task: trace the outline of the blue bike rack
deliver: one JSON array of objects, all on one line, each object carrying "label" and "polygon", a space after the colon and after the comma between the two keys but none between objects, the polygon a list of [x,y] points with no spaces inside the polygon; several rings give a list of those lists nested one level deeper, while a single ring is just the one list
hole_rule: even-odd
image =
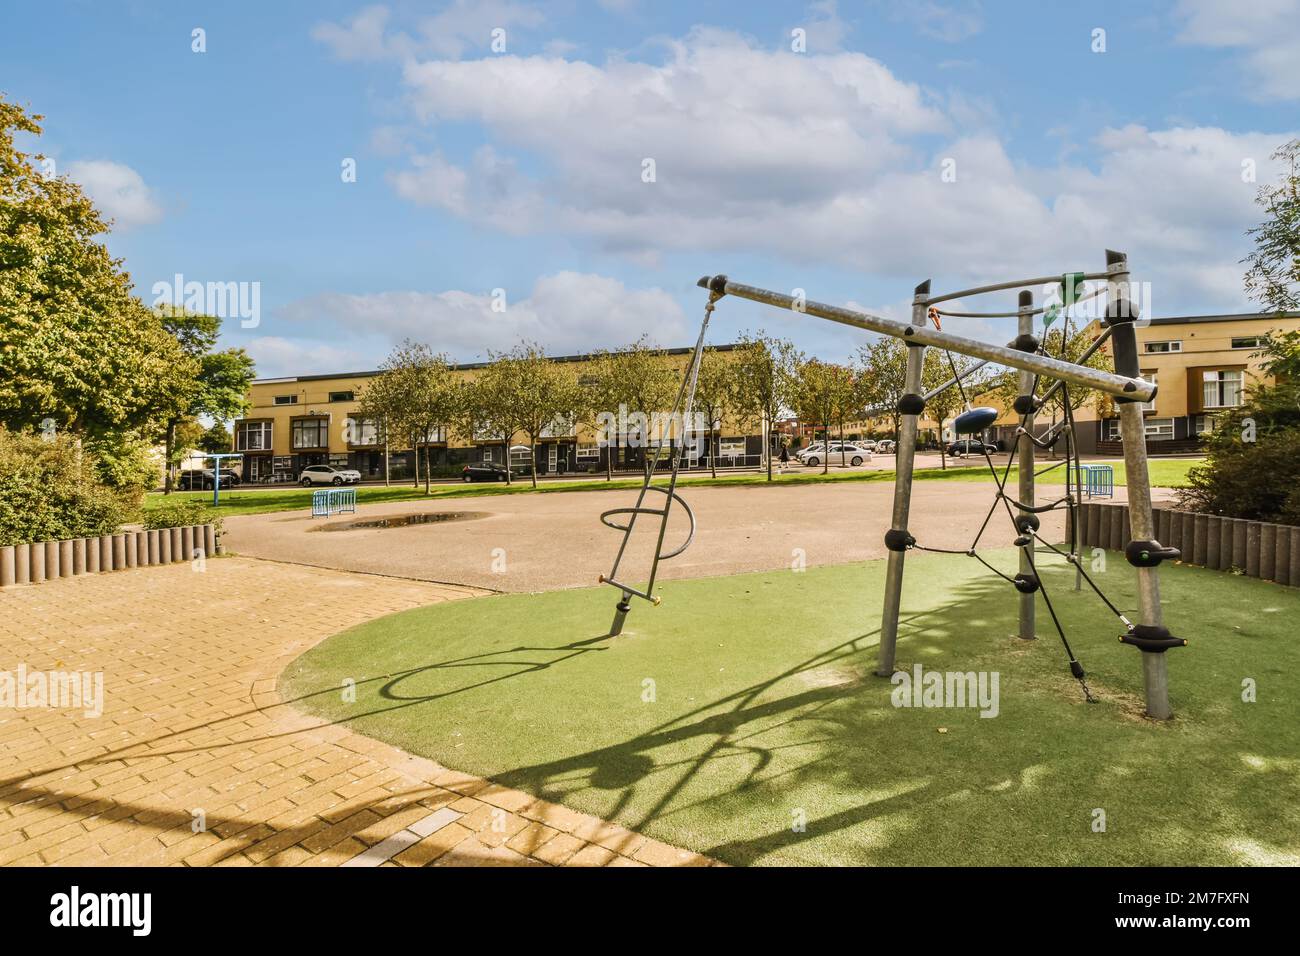
[{"label": "blue bike rack", "polygon": [[1085,495],[1090,498],[1097,497],[1103,497],[1114,498],[1114,471],[1112,466],[1100,464],[1080,464],[1079,467],[1083,481]]},{"label": "blue bike rack", "polygon": [[333,514],[346,513],[356,513],[356,489],[347,489],[322,489],[313,491],[312,500],[312,517],[328,517]]}]

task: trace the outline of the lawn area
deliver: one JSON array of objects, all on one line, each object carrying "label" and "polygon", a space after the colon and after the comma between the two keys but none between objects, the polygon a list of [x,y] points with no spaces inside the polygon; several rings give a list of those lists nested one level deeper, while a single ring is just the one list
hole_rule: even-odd
[{"label": "lawn area", "polygon": [[[525,478],[510,485],[496,483],[452,484],[432,485],[430,494],[409,485],[386,487],[361,485],[357,492],[357,504],[372,504],[396,501],[497,496],[506,494],[559,493],[574,491],[626,490],[640,487],[640,478],[622,477],[609,481],[599,477],[560,481],[543,481],[536,490]],[[221,512],[227,515],[257,514],[310,509],[312,489],[293,486],[276,488],[252,487],[221,492]],[[809,484],[825,482],[893,482],[894,471],[831,470],[826,476],[816,469],[801,468],[774,477],[773,484]],[[985,462],[968,460],[952,463],[948,469],[925,468],[915,471],[916,480],[991,481]],[[1176,487],[1185,483],[1187,469],[1196,461],[1182,459],[1150,461],[1151,484],[1163,487]],[[682,476],[680,482],[698,487],[718,486],[737,487],[768,485],[766,474],[744,473],[719,475],[716,479],[709,476]],[[210,504],[213,493],[208,491],[147,494],[144,504],[145,512],[168,506],[169,501],[196,500]],[[1106,462],[1115,468],[1115,485],[1125,485],[1124,462]],[[1042,482],[1064,482],[1064,466],[1043,475]],[[1005,455],[994,460],[1005,468]],[[1011,468],[1013,481],[1019,469]]]},{"label": "lawn area", "polygon": [[[1300,652],[1295,626],[1300,593],[1261,581],[1177,565],[1161,569],[1170,627],[1192,643],[1168,655],[1175,720],[1160,724],[1141,717],[1141,653],[1116,641],[1120,626],[1093,595],[1073,592],[1067,568],[1043,572],[1100,704],[1084,703],[1040,601],[1040,640],[1026,644],[1015,637],[1016,595],[1005,583],[964,556],[911,554],[898,668],[1000,673],[999,713],[988,720],[973,709],[894,708],[890,683],[873,676],[884,563],[880,562],[665,583],[660,608],[636,604],[623,638],[604,638],[617,594],[602,588],[462,600],[392,615],[334,636],[299,658],[281,675],[280,693],[298,706],[442,763],[598,815],[733,864],[899,864],[1181,865],[1300,862],[1300,705],[1293,691]],[[1135,604],[1132,573],[1116,554],[1098,580],[1122,609]],[[1014,571],[1014,550],[989,553],[994,565]],[[1258,682],[1258,703],[1242,702],[1242,680]],[[1096,807],[1106,812],[1106,833],[1091,832]],[[355,679],[356,703],[342,701],[341,684]]]}]

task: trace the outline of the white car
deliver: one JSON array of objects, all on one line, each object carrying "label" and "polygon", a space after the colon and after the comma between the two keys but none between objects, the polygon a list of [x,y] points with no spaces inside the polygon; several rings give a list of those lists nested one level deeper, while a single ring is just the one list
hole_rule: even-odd
[{"label": "white car", "polygon": [[300,475],[299,483],[304,487],[319,484],[339,485],[360,483],[361,477],[360,472],[354,469],[344,469],[326,465],[315,465],[304,468]]},{"label": "white car", "polygon": [[828,458],[831,463],[842,463],[858,466],[871,459],[871,451],[855,444],[835,442],[829,446],[829,450],[825,452],[817,445],[811,446],[799,456],[803,464],[810,466],[816,466],[822,463],[824,457]]}]

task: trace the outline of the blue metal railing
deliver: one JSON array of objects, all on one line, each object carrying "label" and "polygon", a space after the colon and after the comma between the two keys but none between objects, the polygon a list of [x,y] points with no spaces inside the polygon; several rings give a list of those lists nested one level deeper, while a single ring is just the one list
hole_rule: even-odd
[{"label": "blue metal railing", "polygon": [[1114,471],[1112,466],[1101,464],[1079,464],[1085,496],[1089,498],[1098,497],[1114,498]]},{"label": "blue metal railing", "polygon": [[352,488],[342,489],[322,489],[313,491],[312,500],[312,517],[327,517],[333,514],[346,513],[356,513],[356,489]]}]

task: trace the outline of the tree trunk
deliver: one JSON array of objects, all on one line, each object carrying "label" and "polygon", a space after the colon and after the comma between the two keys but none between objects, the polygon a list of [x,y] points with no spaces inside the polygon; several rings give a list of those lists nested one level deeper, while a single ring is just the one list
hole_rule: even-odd
[{"label": "tree trunk", "polygon": [[829,421],[823,420],[823,438],[824,446],[822,458],[823,458],[823,474],[828,476],[829,468],[830,443],[829,436]]},{"label": "tree trunk", "polygon": [[770,444],[771,431],[770,420],[765,414],[763,425],[764,454],[767,461],[767,479],[770,483],[773,479],[772,458]]},{"label": "tree trunk", "polygon": [[426,496],[430,494],[431,474],[430,451],[427,442],[424,447],[425,467],[425,492]]},{"label": "tree trunk", "polygon": [[512,486],[513,482],[513,478],[510,460],[511,458],[510,449],[510,445],[513,434],[504,438],[503,443],[507,485]]},{"label": "tree trunk", "polygon": [[172,463],[175,439],[176,423],[174,420],[169,422],[166,431],[164,463],[165,467],[164,486],[164,494],[169,495],[173,489],[173,463]]},{"label": "tree trunk", "polygon": [[531,476],[533,489],[538,488],[537,475],[537,458],[536,439],[530,435],[530,440]]},{"label": "tree trunk", "polygon": [[711,424],[709,432],[709,455],[711,470],[711,475],[715,480],[717,477],[716,464],[718,440],[715,440],[715,434],[720,436],[720,426],[716,434]]},{"label": "tree trunk", "polygon": [[386,487],[390,487],[390,444],[386,437],[384,444],[384,478]]}]

